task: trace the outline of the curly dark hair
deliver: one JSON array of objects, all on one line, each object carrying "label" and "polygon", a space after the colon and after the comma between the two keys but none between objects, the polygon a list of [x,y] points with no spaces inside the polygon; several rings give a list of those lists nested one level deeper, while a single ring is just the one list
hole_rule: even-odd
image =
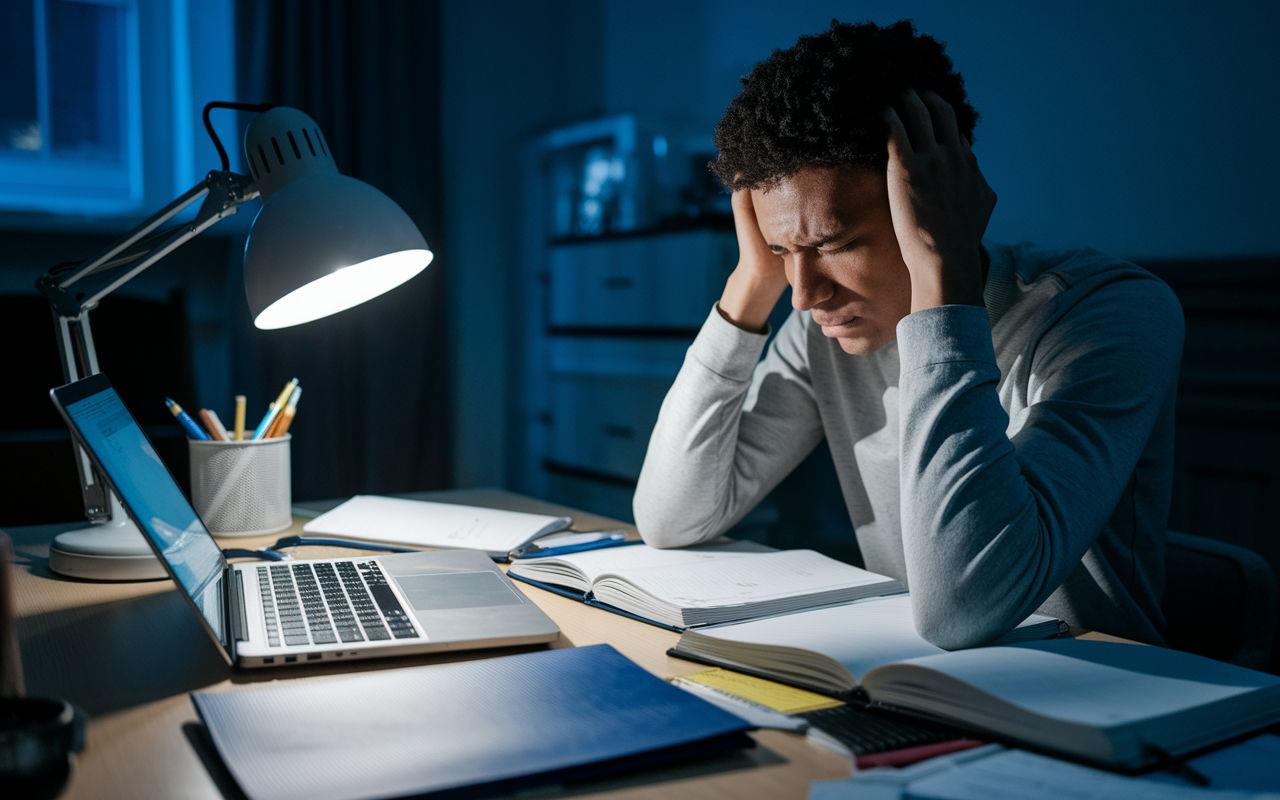
[{"label": "curly dark hair", "polygon": [[733,100],[717,126],[713,141],[719,156],[709,167],[729,190],[768,188],[804,167],[846,165],[866,169],[886,169],[888,129],[882,113],[909,88],[934,91],[954,107],[960,132],[971,141],[978,114],[967,101],[963,80],[944,51],[944,44],[929,36],[918,34],[908,19],[883,27],[872,23],[848,24],[833,19],[829,31],[803,36],[788,50],[775,49],[767,60],[757,63],[750,74],[741,79],[743,91]]}]

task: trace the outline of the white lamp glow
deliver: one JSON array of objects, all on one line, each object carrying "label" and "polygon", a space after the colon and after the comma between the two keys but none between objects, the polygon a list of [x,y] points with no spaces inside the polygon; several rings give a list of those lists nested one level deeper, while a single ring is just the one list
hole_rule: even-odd
[{"label": "white lamp glow", "polygon": [[256,328],[270,330],[297,325],[327,316],[352,307],[393,289],[416,275],[431,263],[433,255],[429,250],[415,249],[381,256],[334,272],[297,289],[268,306],[254,319]]}]

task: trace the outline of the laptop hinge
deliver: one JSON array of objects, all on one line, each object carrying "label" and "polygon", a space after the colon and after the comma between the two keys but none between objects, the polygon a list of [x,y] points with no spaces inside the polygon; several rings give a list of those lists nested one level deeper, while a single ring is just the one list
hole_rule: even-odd
[{"label": "laptop hinge", "polygon": [[248,623],[245,608],[243,574],[240,570],[230,569],[233,591],[229,593],[231,609],[230,619],[232,637],[233,641],[244,641],[248,639],[247,632]]}]

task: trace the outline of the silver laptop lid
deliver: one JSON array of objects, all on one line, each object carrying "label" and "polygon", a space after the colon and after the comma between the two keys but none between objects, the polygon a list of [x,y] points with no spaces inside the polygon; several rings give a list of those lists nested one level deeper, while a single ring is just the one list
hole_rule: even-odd
[{"label": "silver laptop lid", "polygon": [[106,376],[101,373],[49,391],[52,399],[108,485],[115,491],[132,519],[147,538],[230,661],[233,657],[230,646],[223,585],[226,563],[220,549]]}]

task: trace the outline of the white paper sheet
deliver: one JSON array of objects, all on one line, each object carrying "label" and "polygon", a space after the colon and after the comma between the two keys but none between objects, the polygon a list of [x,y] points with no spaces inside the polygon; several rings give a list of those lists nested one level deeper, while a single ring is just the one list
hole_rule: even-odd
[{"label": "white paper sheet", "polygon": [[494,554],[504,554],[544,534],[567,527],[571,524],[571,519],[470,506],[375,496],[359,495],[305,524],[304,532],[437,548],[475,549]]}]

